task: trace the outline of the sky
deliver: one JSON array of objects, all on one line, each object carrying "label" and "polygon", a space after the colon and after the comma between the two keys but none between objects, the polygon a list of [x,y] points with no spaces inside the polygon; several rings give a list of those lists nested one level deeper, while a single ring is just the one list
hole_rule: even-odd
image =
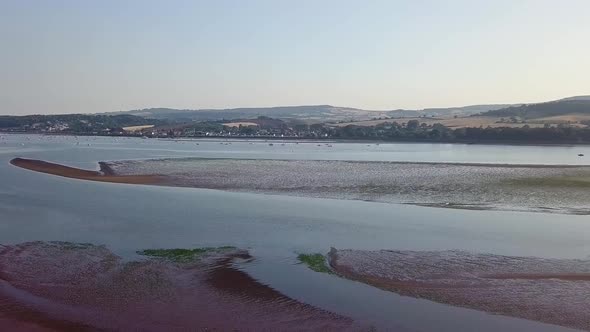
[{"label": "sky", "polygon": [[71,0],[0,0],[0,114],[89,113],[160,107],[192,109],[326,104],[379,110],[461,106],[475,104],[537,102],[590,93],[590,0],[417,0],[397,1],[357,0],[221,0],[199,1],[103,0],[99,1]]}]

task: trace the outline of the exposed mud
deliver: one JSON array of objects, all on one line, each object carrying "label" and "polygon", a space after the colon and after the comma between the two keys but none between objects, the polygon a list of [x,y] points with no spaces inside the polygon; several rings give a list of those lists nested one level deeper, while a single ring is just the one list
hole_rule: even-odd
[{"label": "exposed mud", "polygon": [[574,328],[590,330],[590,260],[546,259],[531,257],[516,257],[485,254],[477,254],[460,251],[375,251],[341,250],[332,249],[328,256],[331,267],[341,276],[362,282],[403,295],[427,299],[443,303]]},{"label": "exposed mud", "polygon": [[110,162],[105,164],[117,175],[155,174],[167,174],[166,185],[301,196],[361,200],[463,209],[487,210],[491,209],[576,214],[590,214],[590,167],[576,166],[439,164],[417,163],[282,160],[194,159],[170,159]]},{"label": "exposed mud", "polygon": [[203,188],[309,197],[359,200],[408,204],[423,206],[475,210],[503,210],[586,215],[590,214],[590,167],[584,166],[498,165],[373,162],[290,160],[200,159],[166,159],[135,161],[100,162],[100,172],[79,169],[38,160],[15,158],[11,163],[22,168],[67,177],[93,181]]},{"label": "exposed mud", "polygon": [[74,331],[97,330],[173,331],[178,330],[298,330],[363,330],[350,319],[298,302],[255,280],[245,273],[234,267],[232,262],[237,259],[252,259],[246,251],[231,249],[209,252],[190,262],[177,262],[162,258],[148,258],[139,261],[125,262],[104,247],[85,244],[33,242],[10,246],[0,246],[0,330],[27,331],[68,330]]},{"label": "exposed mud", "polygon": [[15,158],[10,161],[12,165],[34,171],[65,177],[92,181],[135,184],[154,184],[163,183],[164,179],[164,176],[152,174],[148,175],[115,175],[108,166],[101,163],[101,171],[96,171],[86,170],[38,160],[19,158]]}]

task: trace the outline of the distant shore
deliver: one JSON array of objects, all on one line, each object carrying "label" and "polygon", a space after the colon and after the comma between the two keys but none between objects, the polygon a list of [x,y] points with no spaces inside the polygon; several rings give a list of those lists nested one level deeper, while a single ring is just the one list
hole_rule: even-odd
[{"label": "distant shore", "polygon": [[[491,140],[482,141],[464,140],[451,140],[447,141],[435,140],[412,140],[408,139],[388,140],[368,138],[366,139],[336,138],[332,137],[324,138],[281,137],[269,137],[247,136],[238,137],[216,136],[208,136],[206,137],[183,137],[159,138],[155,137],[150,139],[188,141],[214,139],[218,140],[247,141],[253,140],[258,141],[298,141],[312,143],[347,143],[370,144],[447,144],[470,145],[493,145],[516,146],[590,146],[590,142],[557,142],[555,143],[543,141],[529,142],[513,141]],[[126,137],[134,137],[139,138],[136,136],[123,136]],[[112,136],[101,136],[104,137],[114,137]]]},{"label": "distant shore", "polygon": [[[515,146],[590,146],[590,142],[581,142],[577,141],[565,142],[535,141],[495,140],[441,140],[423,139],[419,140],[411,139],[403,139],[387,140],[371,138],[362,139],[356,138],[346,138],[328,137],[324,138],[290,137],[260,136],[180,136],[178,137],[147,137],[147,139],[180,140],[208,140],[208,139],[245,141],[249,140],[266,141],[296,141],[318,143],[338,142],[343,143],[376,144],[449,144],[472,145],[492,145]],[[142,136],[132,135],[107,135],[76,133],[51,133],[29,132],[0,131],[0,134],[9,135],[37,135],[60,136],[108,137],[143,138]]]}]

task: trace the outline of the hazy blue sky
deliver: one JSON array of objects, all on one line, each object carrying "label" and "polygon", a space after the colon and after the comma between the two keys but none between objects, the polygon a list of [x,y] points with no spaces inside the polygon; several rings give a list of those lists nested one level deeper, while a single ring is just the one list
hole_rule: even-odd
[{"label": "hazy blue sky", "polygon": [[0,0],[0,114],[97,112],[154,107],[195,108],[222,108],[252,106],[327,104],[375,109],[416,108],[491,103],[544,101],[573,95],[590,94],[590,0],[468,0],[348,1],[344,0],[192,1],[114,1]]}]

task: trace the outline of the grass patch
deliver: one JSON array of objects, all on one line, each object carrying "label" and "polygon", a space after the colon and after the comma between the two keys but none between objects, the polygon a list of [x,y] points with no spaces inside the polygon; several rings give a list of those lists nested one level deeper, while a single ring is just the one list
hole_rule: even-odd
[{"label": "grass patch", "polygon": [[224,246],[220,247],[210,247],[190,249],[148,249],[140,251],[137,251],[137,254],[151,257],[162,258],[170,260],[176,262],[188,262],[193,261],[197,259],[202,255],[206,253],[213,252],[217,252],[227,250],[232,250],[237,248],[230,246]]},{"label": "grass patch", "polygon": [[324,255],[317,253],[315,254],[299,254],[297,258],[301,263],[305,264],[312,270],[318,272],[324,273],[333,274],[333,271],[328,267],[326,259]]}]

